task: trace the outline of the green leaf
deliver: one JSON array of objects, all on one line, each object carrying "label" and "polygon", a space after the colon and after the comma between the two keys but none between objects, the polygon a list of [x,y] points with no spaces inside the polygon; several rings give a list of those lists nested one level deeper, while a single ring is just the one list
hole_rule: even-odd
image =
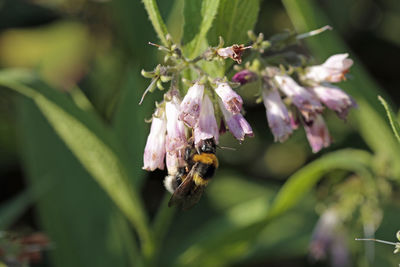
[{"label": "green leaf", "polygon": [[86,96],[81,90],[81,89],[76,86],[75,87],[71,89],[70,94],[72,98],[76,105],[84,111],[89,112],[95,112],[95,110],[92,104]]},{"label": "green leaf", "polygon": [[0,206],[0,229],[6,229],[13,223],[18,219],[18,217],[22,215],[29,207],[31,205],[39,198],[44,195],[44,193],[50,189],[49,187],[54,185],[54,183],[50,181],[46,181],[46,183],[38,183],[34,186],[30,187],[10,200]]},{"label": "green leaf", "polygon": [[378,96],[378,98],[381,102],[385,109],[387,113],[387,116],[388,118],[394,134],[399,142],[400,142],[400,126],[397,120],[397,118],[396,116],[389,105],[388,104],[381,96]]},{"label": "green leaf", "polygon": [[150,20],[158,36],[162,43],[165,47],[168,43],[166,37],[168,33],[167,28],[160,14],[157,4],[156,0],[142,0],[149,17]]},{"label": "green leaf", "polygon": [[[280,219],[279,215],[285,214],[290,208],[306,199],[307,194],[322,176],[333,169],[342,169],[357,173],[368,179],[372,179],[368,167],[371,163],[372,157],[369,153],[361,150],[347,149],[331,153],[313,162],[291,176],[280,191],[271,206],[268,195],[268,191],[261,195],[263,188],[259,185],[251,191],[256,195],[246,201],[250,196],[242,196],[242,193],[233,193],[238,188],[252,188],[244,183],[240,186],[235,186],[237,182],[232,177],[227,185],[221,189],[213,189],[211,184],[209,190],[211,194],[218,192],[214,197],[216,202],[231,202],[224,199],[233,196],[238,199],[243,198],[241,204],[226,208],[226,204],[222,203],[224,216],[209,222],[190,235],[196,242],[185,251],[180,253],[175,265],[182,266],[198,266],[226,264],[228,262],[233,262],[250,251],[254,242],[267,225]],[[232,191],[228,194],[224,190]],[[218,180],[223,180],[220,176]],[[221,258],[225,261],[220,262]]]},{"label": "green leaf", "polygon": [[185,45],[184,51],[187,56],[191,59],[199,55],[200,51],[202,47],[206,47],[206,36],[208,32],[212,25],[214,18],[217,13],[220,0],[190,0],[184,2],[184,16],[185,20],[184,29],[183,41]]},{"label": "green leaf", "polygon": [[260,0],[221,0],[219,7],[218,14],[216,18],[212,29],[209,33],[208,38],[211,45],[217,45],[219,36],[223,37],[226,45],[239,44],[246,42],[247,38],[247,31],[252,30],[257,20],[260,6]]},{"label": "green leaf", "polygon": [[202,12],[201,14],[202,1],[196,0],[192,0],[190,1],[185,1],[184,4],[183,12],[184,24],[182,41],[184,45],[188,44],[191,41],[198,35],[200,31],[200,27],[202,20]]},{"label": "green leaf", "polygon": [[143,249],[149,254],[151,250],[151,240],[146,217],[143,206],[136,190],[130,186],[127,171],[123,164],[126,164],[117,152],[120,151],[118,145],[109,131],[104,126],[94,114],[85,112],[76,106],[70,98],[38,81],[29,86],[9,78],[9,72],[0,72],[0,85],[10,88],[32,99],[53,128],[85,169],[99,184],[107,193],[128,219],[135,227],[144,244]]},{"label": "green leaf", "polygon": [[123,148],[126,153],[128,161],[130,162],[129,167],[133,175],[133,184],[139,188],[145,176],[146,172],[142,170],[143,162],[143,154],[146,138],[149,132],[149,128],[148,123],[145,123],[145,117],[151,117],[154,100],[153,102],[154,94],[148,95],[143,104],[139,106],[139,102],[143,92],[139,88],[146,88],[140,75],[140,71],[135,68],[128,68],[124,76],[122,85],[120,98],[113,120],[113,124],[117,138],[124,144]]},{"label": "green leaf", "polygon": [[[242,244],[251,242],[249,234],[247,230],[248,226],[253,224],[264,218],[269,207],[269,203],[274,194],[274,190],[269,186],[252,182],[246,177],[241,177],[236,173],[220,172],[210,185],[202,201],[197,205],[195,209],[185,212],[184,216],[178,216],[178,220],[175,220],[169,234],[165,240],[175,240],[165,244],[162,250],[162,260],[172,266],[223,266],[241,256],[248,248]],[[233,234],[239,229],[243,230],[240,235]],[[198,224],[199,221],[207,222],[202,224]],[[192,225],[199,225],[193,229]]]},{"label": "green leaf", "polygon": [[28,208],[33,202],[33,200],[29,193],[30,192],[24,191],[10,200],[0,206],[0,229],[7,229],[18,217],[22,215],[22,213],[26,211]]},{"label": "green leaf", "polygon": [[[37,210],[42,227],[55,245],[55,249],[49,251],[54,266],[75,266],[79,267],[90,266],[109,266],[113,265],[124,266],[135,264],[129,261],[131,253],[136,254],[137,250],[127,251],[125,243],[119,236],[134,239],[130,232],[116,226],[115,221],[125,220],[112,201],[91,176],[57,134],[37,106],[31,99],[21,98],[18,104],[18,122],[21,129],[21,144],[23,160],[28,181],[34,188],[46,187],[50,189],[45,191],[37,200]],[[138,255],[137,260],[141,260]]]},{"label": "green leaf", "polygon": [[389,175],[395,177],[399,177],[400,173],[400,152],[400,146],[386,122],[384,116],[382,116],[374,109],[363,100],[358,100],[359,109],[363,111],[357,112],[359,130],[363,138],[366,142],[373,150],[377,154],[383,159],[385,160],[385,168]]},{"label": "green leaf", "polygon": [[172,36],[175,43],[180,43],[182,39],[183,35],[184,21],[183,11],[185,2],[185,0],[174,0],[174,3],[168,16],[167,22],[167,26]]},{"label": "green leaf", "polygon": [[371,174],[367,167],[371,165],[372,155],[367,152],[362,150],[344,149],[324,155],[324,156],[312,162],[301,169],[291,176],[278,193],[273,203],[270,211],[267,217],[273,217],[282,214],[299,202],[299,200],[305,196],[325,174],[334,169],[341,169],[351,171],[357,173],[361,176],[371,180]]}]

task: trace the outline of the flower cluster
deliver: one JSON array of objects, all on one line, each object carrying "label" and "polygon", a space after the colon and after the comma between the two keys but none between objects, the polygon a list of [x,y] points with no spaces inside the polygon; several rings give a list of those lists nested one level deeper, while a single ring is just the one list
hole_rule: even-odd
[{"label": "flower cluster", "polygon": [[[152,171],[158,168],[164,170],[164,157],[166,162],[168,173],[171,176],[176,174],[180,168],[184,166],[184,150],[188,143],[188,132],[191,132],[194,139],[194,144],[197,145],[202,141],[213,138],[217,144],[221,133],[225,132],[226,125],[235,138],[241,141],[247,136],[252,136],[253,132],[251,127],[241,113],[243,102],[242,98],[232,89],[228,82],[220,81],[216,81],[214,88],[210,83],[195,82],[189,89],[182,100],[177,90],[172,90],[165,94],[164,100],[157,108],[153,115],[150,133],[147,139],[144,155],[144,164],[143,169]],[[216,116],[215,108],[219,109],[223,115],[222,117]]]},{"label": "flower cluster", "polygon": [[[218,145],[219,136],[229,130],[236,139],[243,141],[246,136],[253,136],[253,130],[243,115],[243,99],[232,87],[260,81],[259,98],[265,105],[268,124],[276,142],[284,142],[301,124],[304,128],[309,142],[314,153],[331,144],[331,137],[321,113],[326,107],[336,112],[340,119],[345,120],[350,108],[355,106],[354,100],[342,90],[331,84],[343,81],[353,62],[346,54],[333,55],[320,65],[310,66],[303,63],[285,66],[276,63],[276,60],[260,59],[266,49],[279,50],[286,41],[289,45],[295,36],[289,35],[278,42],[266,41],[261,33],[258,37],[249,32],[249,37],[253,42],[251,46],[235,45],[224,47],[222,37],[218,46],[209,48],[201,55],[191,60],[186,58],[178,45],[170,43],[168,47],[155,45],[167,54],[165,58],[166,65],[159,65],[151,72],[142,71],[142,75],[152,80],[145,93],[154,91],[156,87],[164,91],[163,83],[170,82],[170,88],[164,95],[163,101],[157,104],[152,119],[151,129],[145,148],[143,169],[150,171],[167,167],[169,177],[176,175],[185,165],[185,151],[191,138],[196,149],[205,140],[211,139]],[[245,50],[258,54],[245,63],[245,67],[232,76],[232,83],[225,77],[214,77],[215,73],[211,73],[198,61],[222,61],[229,58],[240,64]],[[196,80],[187,80],[186,77],[192,77],[197,73]]]},{"label": "flower cluster", "polygon": [[[263,84],[262,91],[262,97],[266,110],[268,123],[276,141],[284,142],[301,123],[304,127],[307,137],[313,152],[315,153],[330,145],[331,141],[331,137],[321,114],[324,109],[324,105],[330,109],[336,112],[341,119],[345,120],[350,108],[355,106],[354,100],[347,94],[339,88],[329,83],[345,80],[345,75],[353,64],[352,60],[347,58],[349,54],[338,54],[330,57],[321,65],[308,67],[303,70],[296,73],[298,77],[299,83],[287,73],[276,67],[272,67],[268,66],[259,72]],[[233,81],[243,84],[250,82],[256,79],[257,74],[246,69],[236,73],[233,77]]]}]

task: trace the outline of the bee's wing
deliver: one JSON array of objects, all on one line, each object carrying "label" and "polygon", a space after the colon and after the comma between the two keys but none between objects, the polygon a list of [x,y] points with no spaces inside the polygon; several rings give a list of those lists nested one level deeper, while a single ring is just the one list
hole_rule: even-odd
[{"label": "bee's wing", "polygon": [[205,186],[199,186],[195,185],[194,187],[186,198],[184,202],[182,204],[182,208],[183,210],[187,210],[194,206],[194,205],[198,203],[204,191]]},{"label": "bee's wing", "polygon": [[192,189],[193,188],[197,186],[193,180],[193,177],[195,168],[192,168],[190,172],[187,175],[183,182],[176,189],[171,197],[171,198],[168,204],[169,207],[183,203],[190,193]]}]

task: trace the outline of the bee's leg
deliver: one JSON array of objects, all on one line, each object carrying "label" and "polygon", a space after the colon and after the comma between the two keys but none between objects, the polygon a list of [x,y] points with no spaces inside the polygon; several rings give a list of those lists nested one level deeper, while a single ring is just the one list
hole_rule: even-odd
[{"label": "bee's leg", "polygon": [[185,149],[184,157],[184,161],[187,162],[190,160],[191,156],[191,151],[192,151],[191,147],[187,146]]},{"label": "bee's leg", "polygon": [[192,158],[193,155],[194,139],[192,136],[188,141],[188,144],[185,149],[184,156],[184,160],[188,165],[189,170],[188,171],[190,170],[192,165],[193,165]]}]

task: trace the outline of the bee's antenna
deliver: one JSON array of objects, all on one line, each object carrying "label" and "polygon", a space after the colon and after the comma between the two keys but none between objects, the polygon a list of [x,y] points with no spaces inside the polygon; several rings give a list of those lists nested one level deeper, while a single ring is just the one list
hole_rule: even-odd
[{"label": "bee's antenna", "polygon": [[237,150],[235,148],[227,147],[222,147],[218,145],[217,146],[218,148],[223,149],[235,151]]},{"label": "bee's antenna", "polygon": [[396,246],[397,244],[393,242],[386,241],[372,238],[355,238],[356,241],[372,241],[382,243]]}]

